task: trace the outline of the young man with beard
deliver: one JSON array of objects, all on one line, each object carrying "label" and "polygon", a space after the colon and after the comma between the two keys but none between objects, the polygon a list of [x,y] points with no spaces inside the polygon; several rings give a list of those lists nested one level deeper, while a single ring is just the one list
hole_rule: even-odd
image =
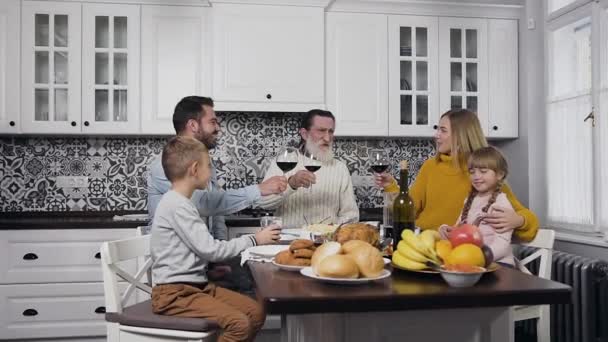
[{"label": "young man with beard", "polygon": [[[350,173],[345,164],[335,159],[333,152],[333,146],[335,126],[335,119],[332,112],[315,109],[306,113],[301,123],[299,131],[301,138],[299,159],[297,167],[286,174],[289,186],[282,194],[265,196],[258,206],[269,209],[276,209],[275,214],[282,217],[283,227],[301,227],[306,224],[312,224],[321,222],[339,224],[359,221],[359,212],[356,202]],[[306,158],[303,154],[307,151],[312,152],[321,162],[321,168],[313,173],[304,168]],[[273,161],[264,177],[266,181],[283,173]]]},{"label": "young man with beard", "polygon": [[[218,184],[216,170],[211,161],[211,176],[209,184],[206,190],[196,190],[190,199],[195,205],[213,237],[218,240],[227,240],[227,228],[223,216],[237,212],[248,207],[253,206],[264,196],[281,193],[287,188],[287,181],[284,176],[270,177],[258,185],[253,185],[238,189],[223,190]],[[197,96],[189,96],[180,100],[175,108],[173,116],[173,124],[178,136],[187,136],[192,137],[200,141],[210,150],[216,146],[220,131],[220,127],[213,107],[214,105],[212,98]],[[159,154],[148,167],[148,213],[151,220],[153,218],[159,202],[163,194],[170,190],[171,184],[165,175]],[[230,268],[221,266],[207,272],[213,278],[218,278],[229,272]]]}]

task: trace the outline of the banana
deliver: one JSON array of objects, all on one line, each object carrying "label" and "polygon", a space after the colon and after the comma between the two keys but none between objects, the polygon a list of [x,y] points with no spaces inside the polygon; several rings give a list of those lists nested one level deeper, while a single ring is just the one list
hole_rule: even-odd
[{"label": "banana", "polygon": [[398,243],[397,249],[400,254],[405,257],[413,261],[424,263],[429,260],[429,258],[415,250],[411,247],[404,241],[403,240]]},{"label": "banana", "polygon": [[434,250],[435,248],[435,244],[440,238],[439,232],[431,229],[428,229],[423,231],[418,235],[420,240],[426,245],[428,249]]},{"label": "banana", "polygon": [[428,248],[426,244],[421,241],[417,235],[415,235],[413,231],[405,229],[402,233],[402,240],[406,242],[410,247],[419,253],[426,257],[433,262],[439,264],[441,263],[436,253],[434,248]]},{"label": "banana", "polygon": [[392,262],[399,267],[411,270],[422,270],[427,268],[427,266],[423,263],[411,260],[404,256],[398,251],[394,251],[392,258]]}]

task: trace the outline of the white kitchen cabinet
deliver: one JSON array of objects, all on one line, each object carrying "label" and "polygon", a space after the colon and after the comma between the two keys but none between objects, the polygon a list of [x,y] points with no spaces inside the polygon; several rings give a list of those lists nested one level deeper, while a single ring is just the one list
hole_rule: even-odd
[{"label": "white kitchen cabinet", "polygon": [[0,2],[0,133],[18,133],[20,128],[19,97],[19,65],[20,59],[19,43],[20,32],[19,28],[20,20],[20,0],[8,0]]},{"label": "white kitchen cabinet", "polygon": [[[135,236],[135,229],[58,229],[50,230],[20,229],[0,231],[0,308],[0,339],[26,339],[67,338],[71,337],[88,338],[106,335],[104,294],[100,261],[99,248],[102,242]],[[136,267],[135,261],[120,266],[132,273]]]},{"label": "white kitchen cabinet", "polygon": [[304,111],[317,107],[324,108],[324,9],[319,7],[277,6],[228,4],[216,4],[211,8],[213,68],[213,97],[216,102],[216,110],[285,111]]},{"label": "white kitchen cabinet", "polygon": [[141,131],[146,134],[175,134],[172,122],[172,117],[175,106],[181,98],[191,95],[210,96],[211,84],[209,74],[210,51],[208,47],[208,36],[207,32],[208,18],[208,9],[201,7],[173,6],[142,6],[142,26],[141,45],[142,82],[141,103],[142,112]]},{"label": "white kitchen cabinet", "polygon": [[488,21],[488,33],[489,105],[487,136],[499,138],[513,138],[518,136],[518,22],[514,20],[503,20],[493,19]]},{"label": "white kitchen cabinet", "polygon": [[80,133],[81,115],[81,4],[75,3],[36,1],[23,1],[21,23],[21,92],[21,130],[27,133]]},{"label": "white kitchen cabinet", "polygon": [[139,94],[140,56],[140,6],[134,5],[99,4],[84,3],[82,9],[82,132],[107,134],[114,133],[134,134],[139,132],[139,110],[140,98]]},{"label": "white kitchen cabinet", "polygon": [[327,53],[326,64],[327,108],[336,116],[336,133],[340,136],[388,136],[388,101],[387,32],[387,16],[378,14],[327,13],[326,18],[327,32],[326,39]]},{"label": "white kitchen cabinet", "polygon": [[389,83],[389,136],[432,136],[438,119],[439,90],[438,81],[438,18],[434,17],[412,16],[389,16],[388,36]]}]

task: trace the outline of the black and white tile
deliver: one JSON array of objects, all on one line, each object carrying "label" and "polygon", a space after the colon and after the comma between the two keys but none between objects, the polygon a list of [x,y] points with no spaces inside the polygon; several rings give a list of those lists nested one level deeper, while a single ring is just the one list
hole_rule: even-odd
[{"label": "black and white tile", "polygon": [[[0,137],[0,211],[57,211],[144,210],[146,206],[146,188],[147,166],[156,155],[160,153],[168,137],[107,138],[95,137]],[[299,113],[252,113],[230,112],[218,114],[223,129],[218,147],[211,152],[218,171],[219,182],[225,189],[236,188],[260,182],[269,163],[277,152],[285,145],[298,143]],[[410,139],[338,139],[335,143],[335,157],[345,162],[353,175],[370,175],[368,168],[368,149],[383,147],[394,162],[392,172],[397,175],[398,166],[396,161],[406,159],[410,162],[410,173],[413,179],[423,162],[435,152],[432,140]],[[355,190],[360,207],[377,207],[382,205],[381,193],[374,187],[356,186]],[[88,188],[69,188],[57,187],[56,176],[88,176]]]}]

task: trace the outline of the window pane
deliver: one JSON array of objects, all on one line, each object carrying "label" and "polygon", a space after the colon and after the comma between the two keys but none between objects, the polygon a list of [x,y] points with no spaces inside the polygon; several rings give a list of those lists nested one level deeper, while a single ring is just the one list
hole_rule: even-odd
[{"label": "window pane", "polygon": [[127,121],[127,90],[115,90],[114,93],[114,121]]},{"label": "window pane", "polygon": [[46,89],[35,89],[35,121],[49,121],[49,91]]},{"label": "window pane", "polygon": [[127,17],[114,17],[114,48],[127,48]]},{"label": "window pane", "polygon": [[462,97],[460,96],[451,96],[451,109],[458,109],[462,108]]},{"label": "window pane", "polygon": [[426,57],[428,55],[427,48],[428,41],[427,36],[427,28],[419,27],[417,28],[416,29],[416,56],[422,57]]},{"label": "window pane", "polygon": [[462,57],[462,51],[461,40],[462,30],[460,29],[450,29],[450,57],[454,58],[458,58]]},{"label": "window pane", "polygon": [[400,56],[411,56],[412,54],[412,48],[411,31],[411,27],[400,27]]},{"label": "window pane", "polygon": [[412,62],[410,61],[401,61],[400,64],[400,71],[401,75],[400,82],[400,89],[403,90],[412,90]]},{"label": "window pane", "polygon": [[49,46],[49,15],[43,14],[35,14],[35,46]]},{"label": "window pane", "polygon": [[123,53],[114,53],[114,84],[123,85],[127,85],[127,54]]},{"label": "window pane", "polygon": [[424,95],[420,95],[416,96],[416,124],[419,125],[427,125],[428,123],[428,96]]},{"label": "window pane", "polygon": [[68,15],[55,15],[54,18],[55,23],[54,40],[54,46],[59,47],[68,47]]},{"label": "window pane", "polygon": [[549,37],[551,62],[549,74],[549,96],[551,100],[580,95],[590,92],[591,86],[591,31],[590,18],[583,19],[552,32]]},{"label": "window pane", "polygon": [[412,95],[401,95],[401,118],[400,123],[403,125],[411,125],[412,123]]},{"label": "window pane", "polygon": [[95,53],[95,84],[100,85],[108,85],[109,83],[108,79],[109,67],[108,53]]},{"label": "window pane", "polygon": [[466,91],[471,92],[476,92],[477,90],[477,63],[466,63]]},{"label": "window pane", "polygon": [[462,63],[458,62],[452,62],[450,66],[451,72],[451,91],[462,91]]},{"label": "window pane", "polygon": [[105,48],[109,47],[109,16],[95,16],[95,48]]},{"label": "window pane", "polygon": [[67,121],[68,117],[68,93],[67,89],[55,89],[55,121]]},{"label": "window pane", "polygon": [[477,58],[477,30],[471,29],[467,29],[466,32],[466,57],[469,58]]},{"label": "window pane", "polygon": [[109,121],[108,90],[95,90],[95,121]]},{"label": "window pane", "polygon": [[49,53],[46,51],[35,51],[35,83],[40,83],[45,84],[49,83]]},{"label": "window pane", "polygon": [[473,112],[477,113],[478,107],[478,105],[477,96],[467,96],[466,99],[466,108]]},{"label": "window pane", "polygon": [[55,84],[68,84],[68,52],[54,52],[54,60]]},{"label": "window pane", "polygon": [[416,89],[419,90],[427,90],[428,88],[427,66],[427,62],[423,61],[417,61],[416,64],[416,78],[417,76],[416,85]]}]

